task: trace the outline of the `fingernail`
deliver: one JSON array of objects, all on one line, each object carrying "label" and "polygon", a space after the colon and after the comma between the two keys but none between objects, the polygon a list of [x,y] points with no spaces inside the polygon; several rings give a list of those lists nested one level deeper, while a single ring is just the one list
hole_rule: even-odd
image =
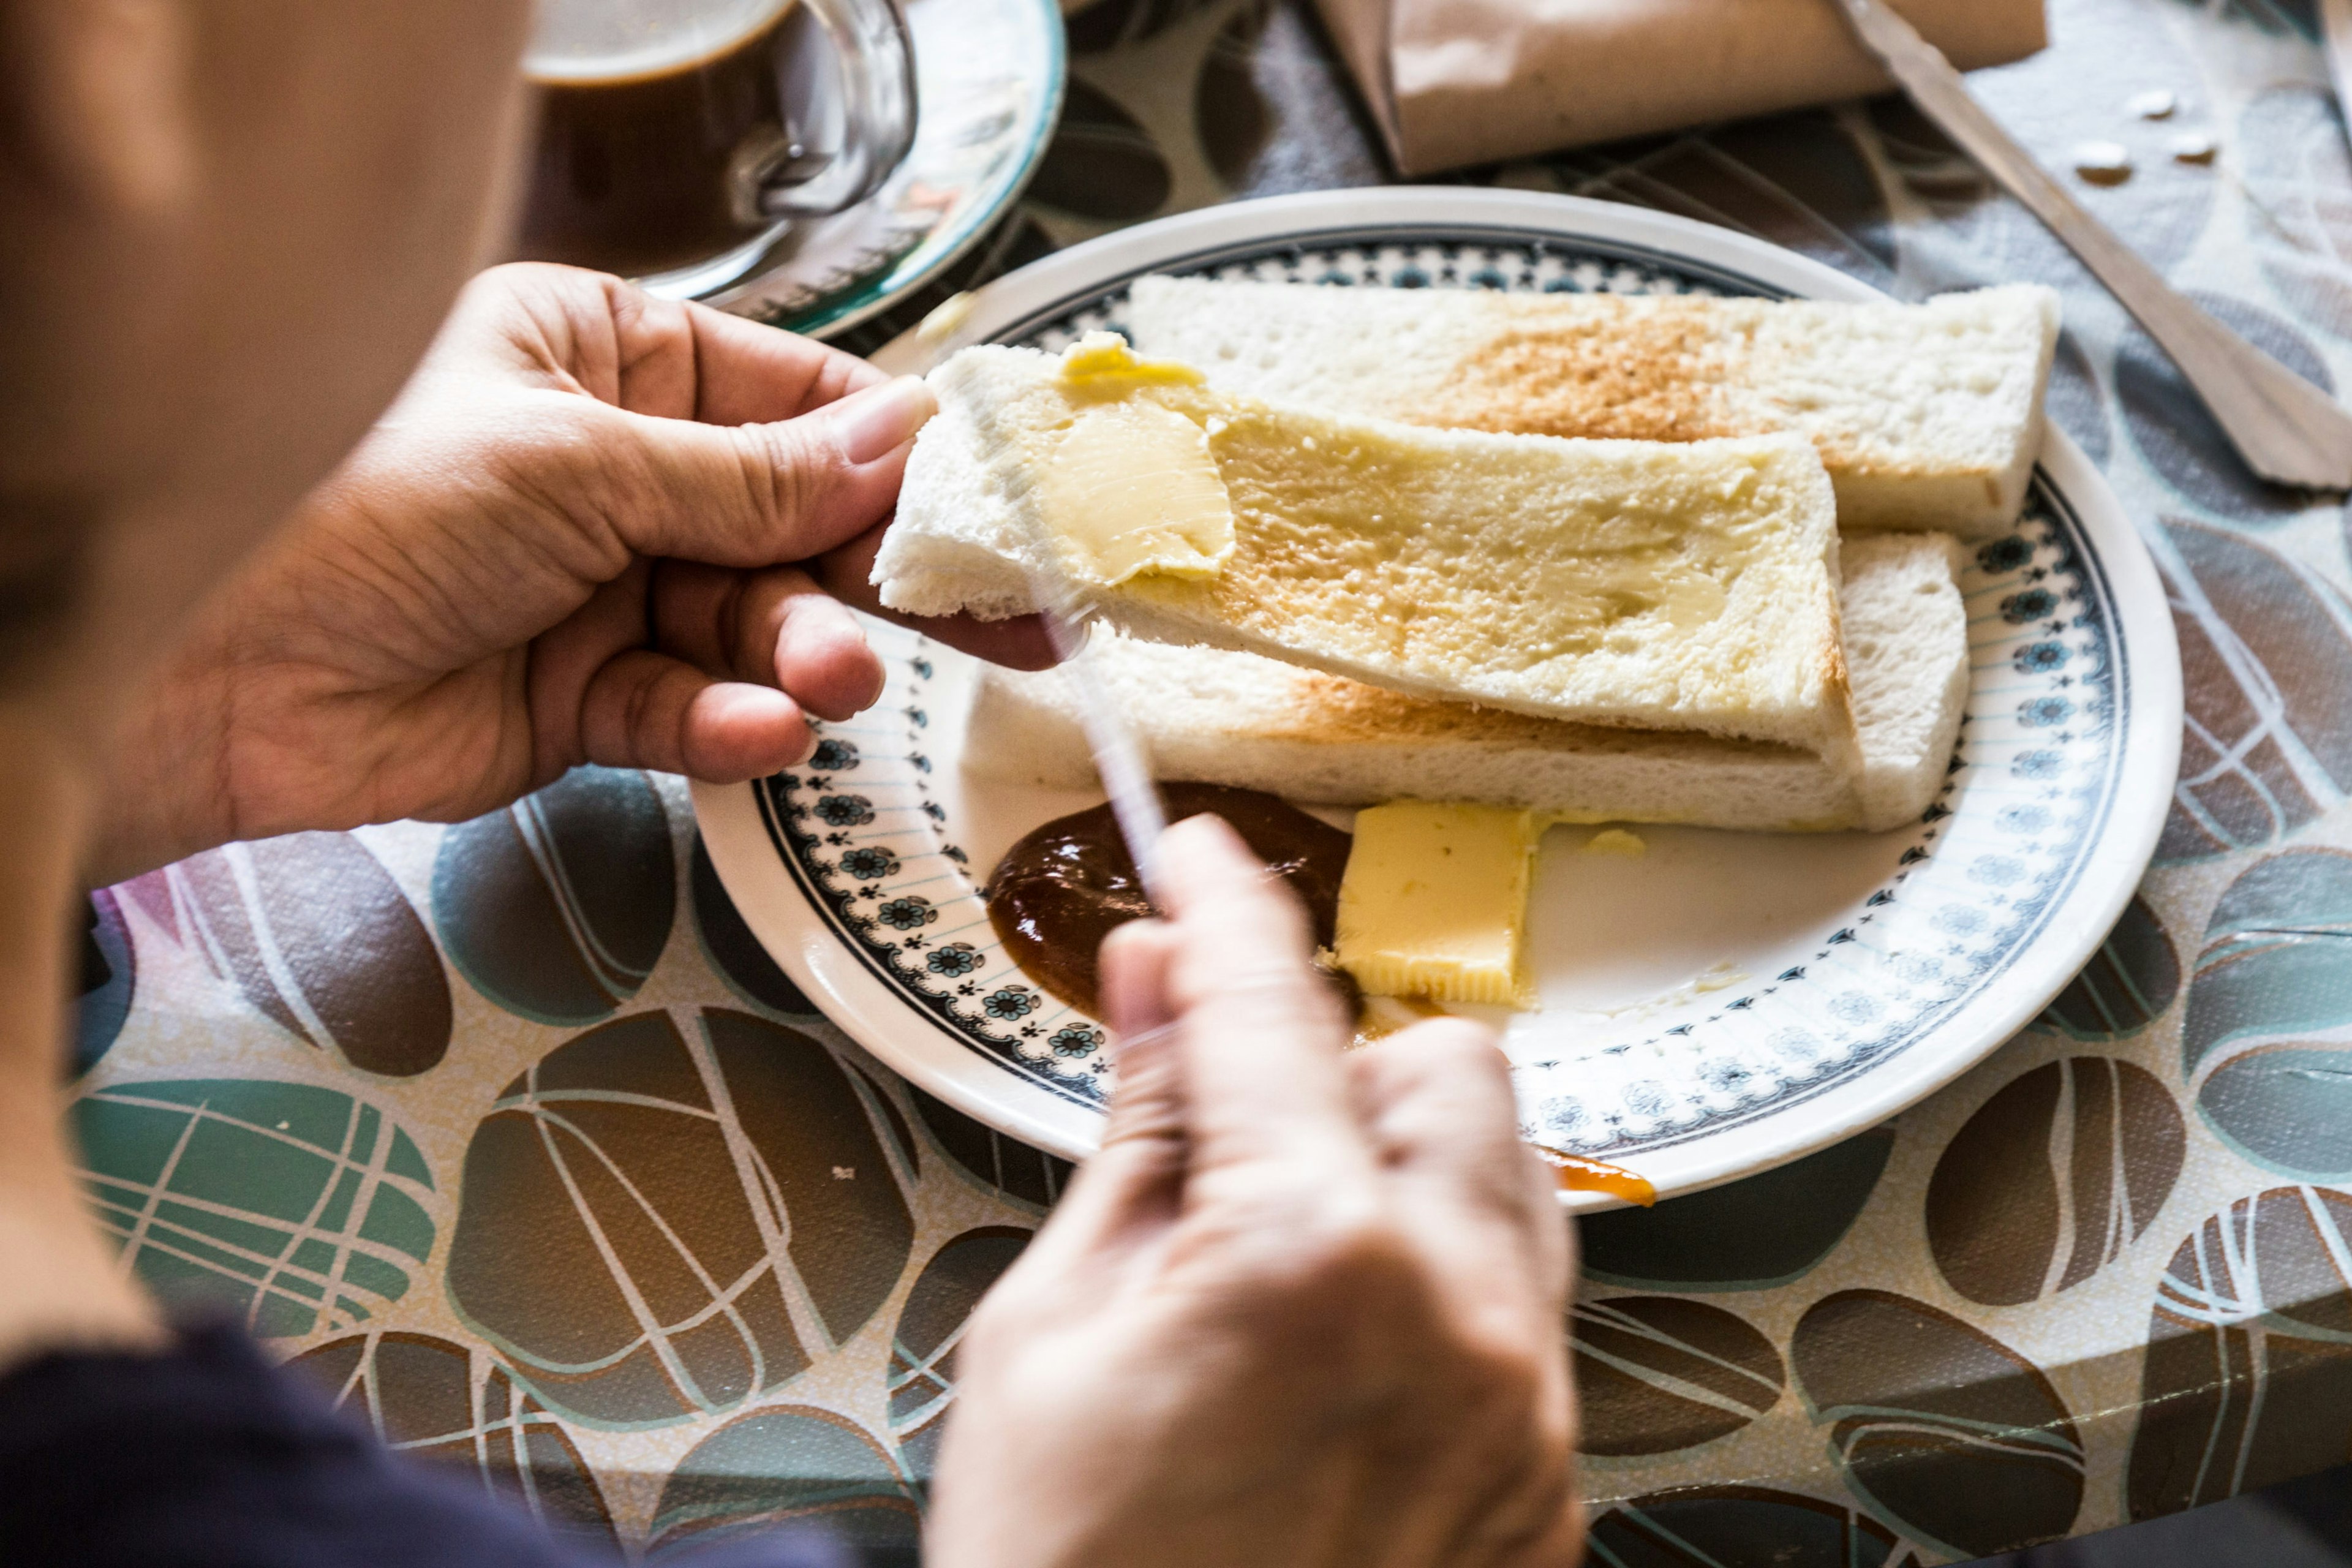
[{"label": "fingernail", "polygon": [[826,411],[839,449],[845,460],[854,465],[868,463],[886,456],[912,437],[937,410],[936,399],[928,385],[917,377],[902,376],[845,398]]}]

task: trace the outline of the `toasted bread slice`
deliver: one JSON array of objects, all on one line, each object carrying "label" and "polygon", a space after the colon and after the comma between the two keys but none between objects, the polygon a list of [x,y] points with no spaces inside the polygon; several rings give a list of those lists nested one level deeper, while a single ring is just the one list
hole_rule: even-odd
[{"label": "toasted bread slice", "polygon": [[[1835,597],[1838,542],[1832,487],[1811,444],[1789,435],[1667,445],[1433,429],[1283,407],[1190,384],[1177,367],[1142,367],[1108,338],[1127,371],[1082,375],[1034,350],[969,348],[931,374],[942,411],[919,436],[874,575],[886,606],[918,614],[1003,616],[1035,607],[1038,583],[1077,578],[1111,622],[1149,639],[1255,651],[1422,697],[1474,701],[1543,718],[1615,727],[1695,731],[1799,747],[1851,769],[1855,744]],[[1111,580],[1092,552],[1121,527],[1055,496],[1102,497],[1100,422],[1116,415],[1140,428],[1179,416],[1199,429],[1197,461],[1231,505],[1223,554]],[[1154,474],[1140,471],[1126,483],[1119,507],[1152,505]],[[1189,469],[1160,488],[1185,495],[1189,528],[1201,477]],[[1074,491],[1062,454],[1083,446],[1088,489]]]},{"label": "toasted bread slice", "polygon": [[1845,528],[1944,529],[1969,538],[2004,531],[2016,520],[2042,440],[2043,396],[2058,332],[2058,297],[2047,287],[2019,285],[1942,296],[1921,304],[1372,289],[1146,277],[1133,286],[1125,323],[1138,351],[1194,363],[1220,388],[1276,401],[1426,425],[1561,436],[1675,441],[1789,432],[1813,440],[1830,471]]},{"label": "toasted bread slice", "polygon": [[[1304,802],[1361,806],[1406,797],[1529,807],[1574,820],[1675,823],[1750,830],[1885,829],[1916,820],[1944,784],[1969,682],[1966,613],[1954,580],[1958,547],[1944,534],[1887,534],[1847,542],[1842,593],[1863,765],[1857,779],[1798,749],[1688,734],[1582,727],[1401,694],[1247,654],[1108,637],[1089,655],[1148,747],[1160,778],[1250,787]],[[963,764],[982,777],[1080,789],[1096,782],[1074,692],[1060,671],[1019,674],[986,666],[979,676]]]}]

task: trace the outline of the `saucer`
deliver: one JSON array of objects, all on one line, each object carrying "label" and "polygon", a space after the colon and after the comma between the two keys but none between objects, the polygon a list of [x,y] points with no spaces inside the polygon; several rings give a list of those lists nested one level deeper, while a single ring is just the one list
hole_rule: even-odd
[{"label": "saucer", "polygon": [[751,275],[699,297],[706,303],[793,331],[828,337],[872,316],[919,288],[959,258],[1019,196],[1042,157],[1058,117],[1066,76],[1063,26],[1055,0],[907,0],[906,12],[917,65],[919,113],[916,137],[906,159],[875,196],[840,214],[793,226]]}]

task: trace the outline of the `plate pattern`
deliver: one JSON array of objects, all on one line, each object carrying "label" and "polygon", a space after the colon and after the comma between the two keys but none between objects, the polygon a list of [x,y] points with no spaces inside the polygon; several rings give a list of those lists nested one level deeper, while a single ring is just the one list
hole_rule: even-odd
[{"label": "plate pattern", "polygon": [[[1963,574],[1973,677],[1960,746],[1942,793],[1914,830],[1895,868],[1849,919],[1821,930],[1793,962],[1546,1053],[1540,1014],[1514,1029],[1528,1133],[1588,1153],[1637,1154],[1786,1109],[1849,1080],[1917,1042],[2026,952],[2087,863],[2115,791],[2129,695],[2108,587],[2066,499],[2039,475],[2017,531],[1978,546]],[[882,703],[856,722],[822,726],[823,744],[809,768],[765,780],[758,795],[774,849],[859,958],[939,1027],[1038,1086],[1085,1104],[1105,1104],[1114,1077],[1099,1023],[1030,984],[997,942],[978,890],[988,868],[971,866],[934,783],[940,763],[925,747],[954,653],[907,633],[882,637],[890,681]],[[1338,236],[1190,258],[1165,270],[1339,286],[1728,295],[1777,292],[1738,274],[1633,247],[1480,229],[1404,234],[1387,228],[1378,237]],[[1121,322],[1124,284],[1042,311],[1006,338],[1048,350]]]},{"label": "plate pattern", "polygon": [[1107,1106],[1112,1070],[1100,1023],[1037,987],[1014,963],[997,939],[980,891],[987,868],[975,868],[955,838],[952,816],[934,786],[940,764],[925,745],[941,666],[966,657],[910,633],[868,625],[887,672],[884,696],[859,721],[813,724],[822,738],[805,770],[764,779],[756,788],[762,823],[795,880],[861,960],[940,1028],[1043,1088],[1083,1104]]}]

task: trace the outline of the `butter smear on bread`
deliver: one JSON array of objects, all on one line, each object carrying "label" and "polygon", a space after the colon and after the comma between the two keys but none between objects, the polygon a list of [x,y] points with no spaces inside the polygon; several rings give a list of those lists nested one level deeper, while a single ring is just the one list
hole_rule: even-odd
[{"label": "butter smear on bread", "polygon": [[1791,435],[1667,445],[1436,429],[1283,406],[1214,389],[1187,366],[1137,358],[1108,333],[1059,356],[992,345],[961,351],[930,375],[941,411],[919,436],[874,575],[886,606],[910,613],[999,618],[1034,610],[1034,575],[1057,563],[1090,580],[1103,617],[1142,637],[1253,651],[1399,690],[1584,723],[1720,734],[1800,747],[1851,768],[1857,742],[1839,630],[1837,533],[1830,479],[1811,443]]},{"label": "butter smear on bread", "polygon": [[1234,552],[1234,523],[1229,495],[1201,425],[1158,403],[1125,395],[1135,386],[1198,384],[1202,378],[1186,366],[1139,361],[1115,334],[1094,332],[1066,353],[1061,377],[1083,408],[1055,445],[1040,485],[1043,520],[1060,547],[1065,568],[1081,582],[1109,588],[1148,574],[1198,579],[1216,574]]}]

